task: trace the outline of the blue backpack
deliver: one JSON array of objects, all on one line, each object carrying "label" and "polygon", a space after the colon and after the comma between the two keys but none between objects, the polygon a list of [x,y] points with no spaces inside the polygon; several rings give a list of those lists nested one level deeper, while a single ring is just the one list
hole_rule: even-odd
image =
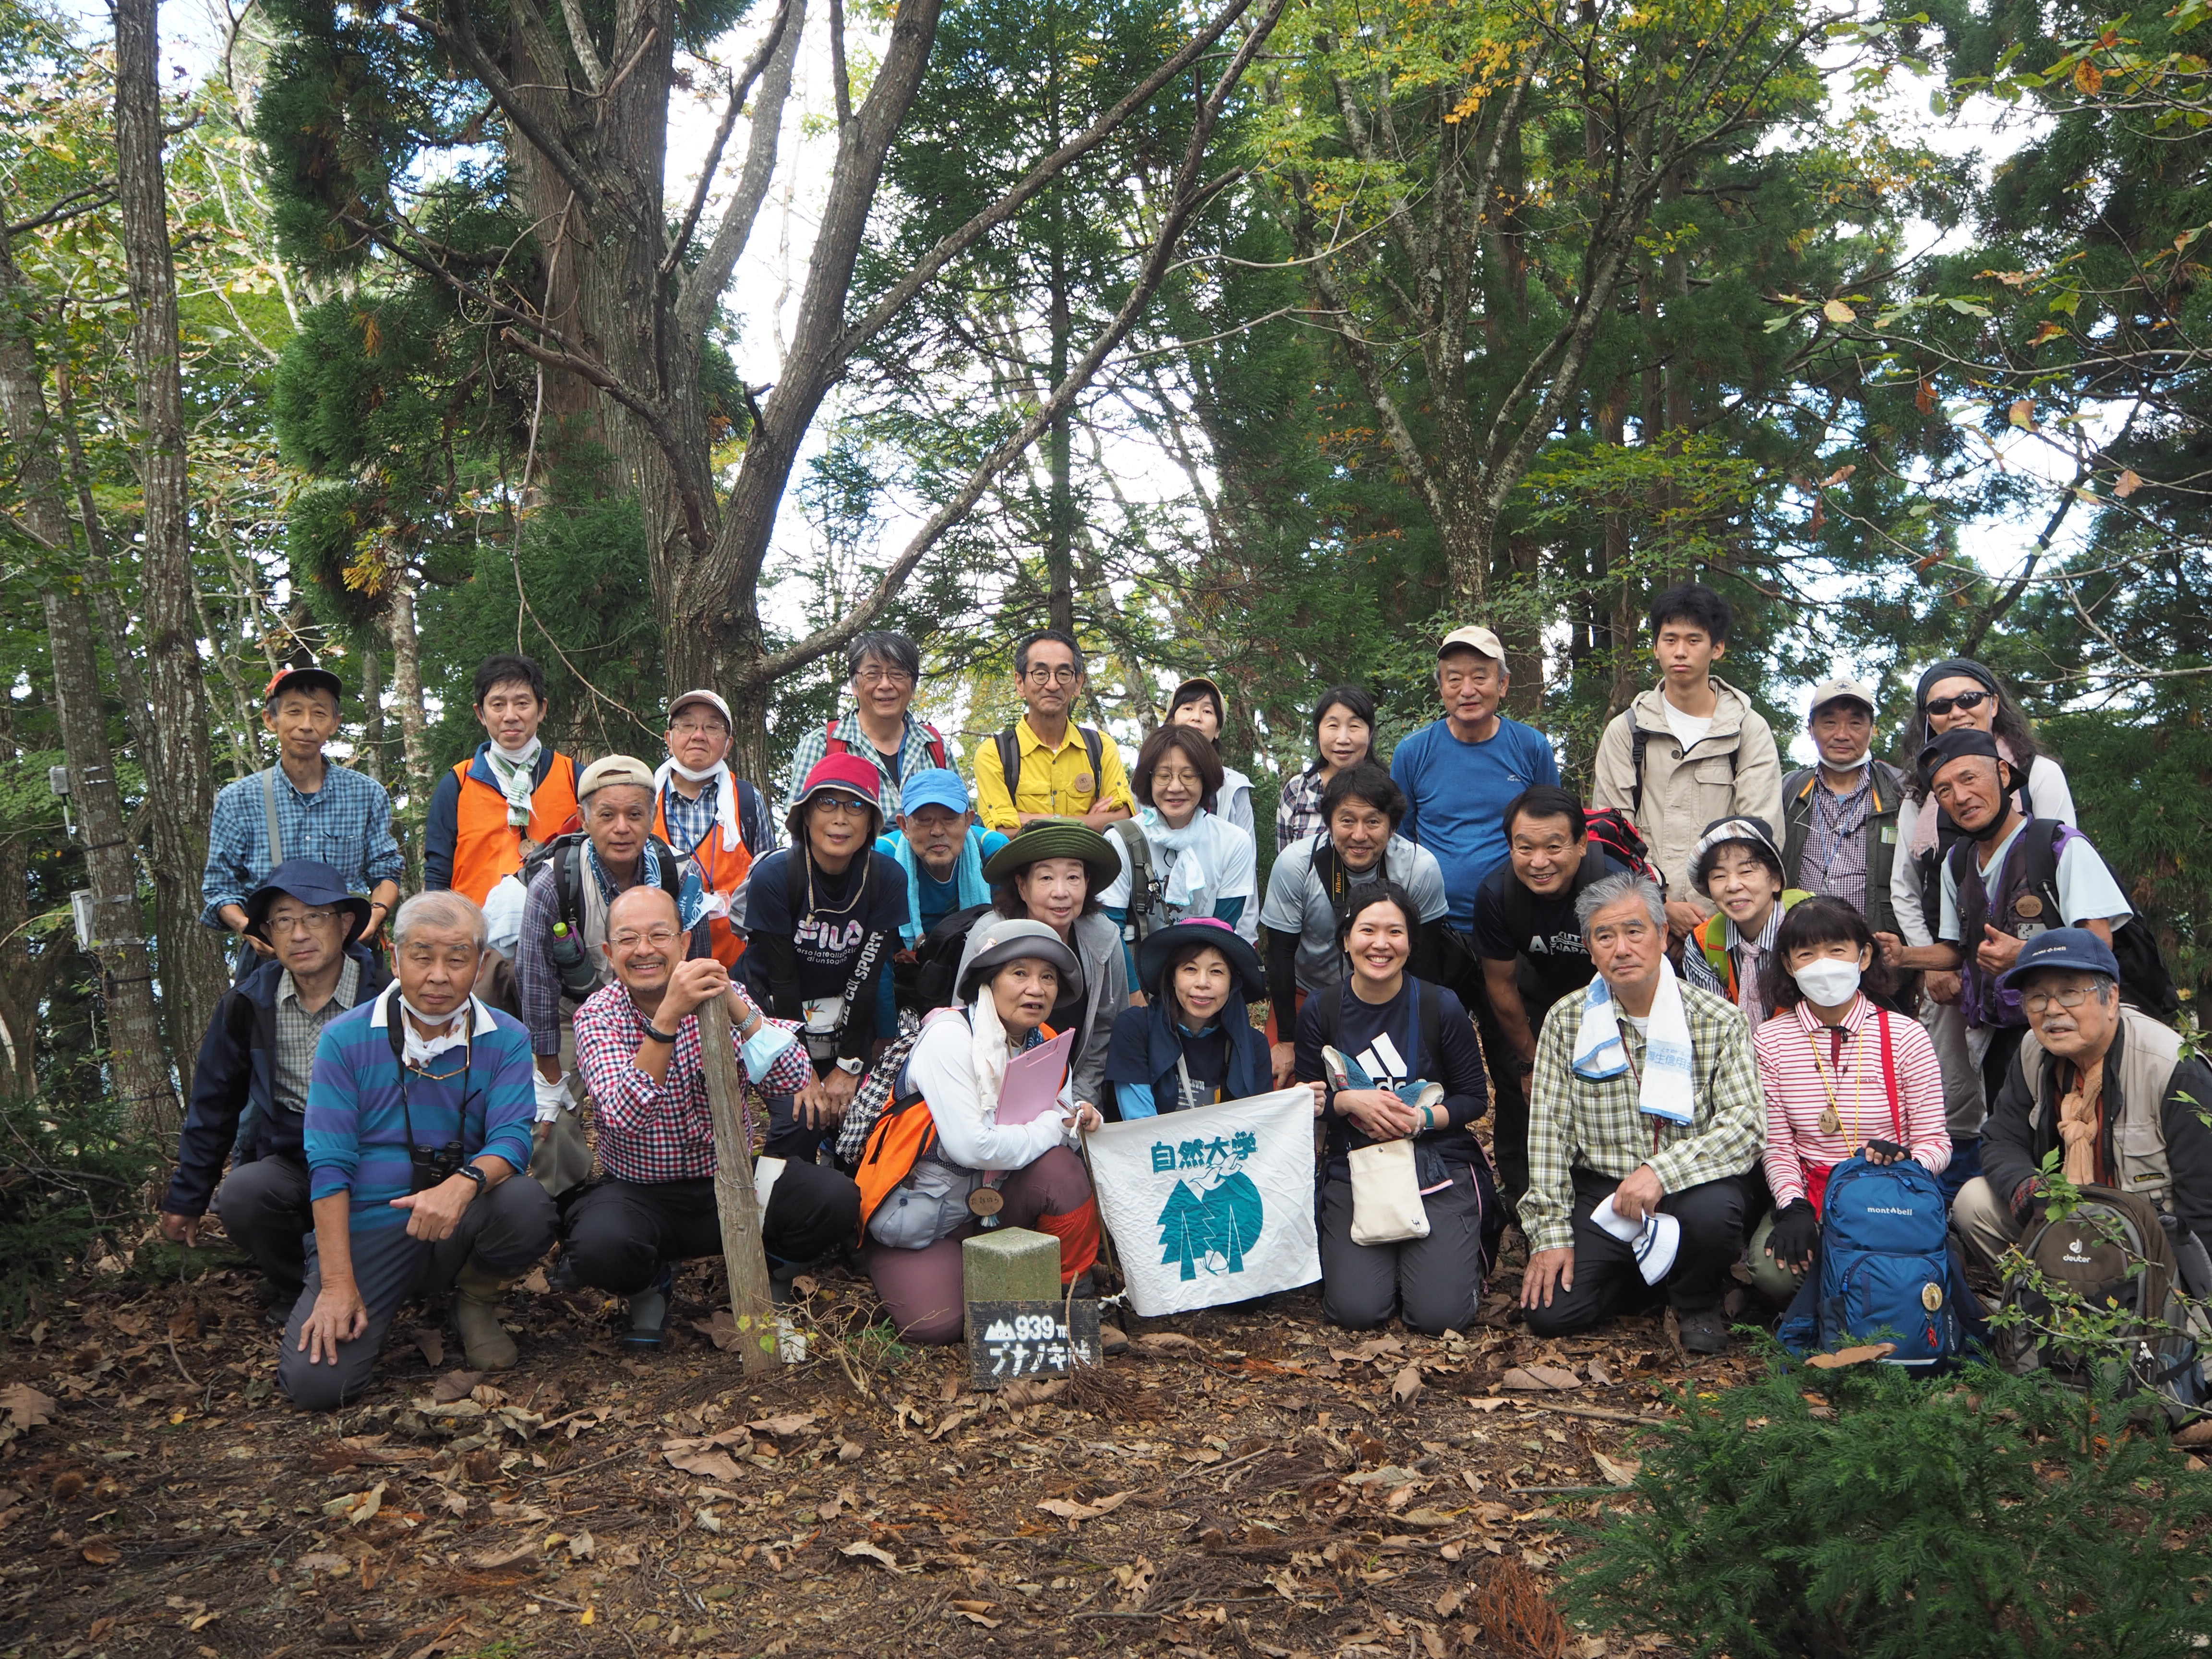
[{"label": "blue backpack", "polygon": [[1856,1155],[1836,1166],[1828,1179],[1817,1265],[1780,1326],[1779,1339],[1791,1352],[1831,1352],[1855,1341],[1888,1340],[1896,1346],[1887,1363],[1918,1368],[1937,1367],[1960,1355],[1979,1310],[1949,1254],[1946,1203],[1937,1178],[1911,1159],[1880,1166]]}]

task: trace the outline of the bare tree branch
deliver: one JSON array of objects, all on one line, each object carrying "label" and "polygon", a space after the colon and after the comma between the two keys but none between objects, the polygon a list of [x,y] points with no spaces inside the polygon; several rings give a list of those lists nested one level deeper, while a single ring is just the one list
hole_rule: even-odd
[{"label": "bare tree branch", "polygon": [[[746,64],[732,97],[731,113],[734,114],[752,82],[760,82],[760,95],[750,113],[751,131],[745,163],[732,199],[697,266],[685,274],[675,312],[677,326],[687,334],[705,329],[744,248],[773,180],[784,116],[803,32],[805,0],[783,0],[771,29]],[[704,202],[714,167],[712,157],[701,179],[692,222]],[[673,270],[689,238],[689,230],[670,251],[668,270]]]},{"label": "bare tree branch", "polygon": [[593,42],[579,0],[561,0],[562,14],[568,31],[571,46],[584,72],[589,88],[595,93],[604,89],[607,74]]}]

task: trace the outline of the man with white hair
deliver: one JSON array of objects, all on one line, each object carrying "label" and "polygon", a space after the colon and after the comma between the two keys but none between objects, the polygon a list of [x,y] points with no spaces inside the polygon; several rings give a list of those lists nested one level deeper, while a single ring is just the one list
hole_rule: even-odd
[{"label": "man with white hair", "polygon": [[1764,1107],[1748,1024],[1728,999],[1678,981],[1667,961],[1668,909],[1660,889],[1649,879],[1624,872],[1592,882],[1575,903],[1597,975],[1581,995],[1558,1002],[1546,1019],[1533,1076],[1528,1135],[1530,1185],[1518,1206],[1530,1253],[1521,1301],[1529,1332],[1542,1338],[1583,1331],[1632,1302],[1644,1285],[1662,1286],[1678,1318],[1682,1347],[1695,1355],[1722,1352],[1729,1334],[1721,1305],[1729,1267],[1741,1254],[1763,1135]]},{"label": "man with white hair", "polygon": [[500,1370],[515,1364],[516,1346],[500,1322],[497,1305],[507,1283],[539,1259],[552,1243],[556,1208],[544,1190],[527,1176],[533,1106],[528,1037],[520,1024],[472,995],[484,951],[484,919],[477,904],[450,890],[417,893],[400,906],[392,927],[397,985],[328,1023],[318,1043],[307,1095],[303,1135],[313,1221],[306,1282],[281,1341],[277,1383],[295,1404],[310,1410],[333,1410],[363,1393],[398,1308],[416,1295],[454,1291],[453,1318],[471,1369]]}]

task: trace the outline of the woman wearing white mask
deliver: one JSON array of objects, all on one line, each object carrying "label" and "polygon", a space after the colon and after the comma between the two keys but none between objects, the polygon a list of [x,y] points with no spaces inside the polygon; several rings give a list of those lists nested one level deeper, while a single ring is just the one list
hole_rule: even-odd
[{"label": "woman wearing white mask", "polygon": [[1855,1154],[1879,1164],[1911,1158],[1939,1176],[1951,1158],[1942,1073],[1932,1042],[1919,1023],[1886,1006],[1895,989],[1893,972],[1883,965],[1868,923],[1856,908],[1826,896],[1805,899],[1783,917],[1766,962],[1766,1000],[1773,1012],[1753,1033],[1753,1046],[1765,1104],[1765,1170],[1776,1209],[1753,1234],[1748,1262],[1759,1289],[1784,1300],[1801,1284],[1817,1246],[1826,1183],[1832,1168]]}]

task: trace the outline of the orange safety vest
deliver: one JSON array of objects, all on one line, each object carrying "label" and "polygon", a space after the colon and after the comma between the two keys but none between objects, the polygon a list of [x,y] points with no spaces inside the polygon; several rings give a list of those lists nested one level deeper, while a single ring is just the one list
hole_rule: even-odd
[{"label": "orange safety vest", "polygon": [[[935,1146],[938,1138],[933,1115],[926,1100],[919,1092],[899,1092],[894,1078],[891,1096],[869,1132],[854,1176],[860,1194],[859,1224],[860,1237],[864,1241],[869,1220],[891,1193],[909,1178],[917,1163]],[[1050,1041],[1057,1033],[1048,1023],[1040,1027],[1041,1040]]]},{"label": "orange safety vest", "polygon": [[[731,899],[747,878],[756,859],[750,848],[744,843],[742,826],[738,847],[724,850],[720,824],[717,822],[687,857],[700,869],[702,881],[708,890]],[[744,952],[745,940],[724,915],[711,918],[709,927],[711,955],[726,967],[734,969]],[[655,835],[670,845],[663,794],[656,797]],[[724,781],[734,792],[737,780],[730,774]]]},{"label": "orange safety vest", "polygon": [[[476,758],[472,756],[453,768],[459,784],[456,809],[456,833],[451,878],[451,888],[482,906],[501,878],[522,868],[521,841],[525,831],[508,823],[506,796],[499,789],[470,775]],[[576,766],[572,757],[556,752],[546,775],[532,791],[531,819],[526,832],[531,840],[542,845],[562,832],[578,814]]]}]

